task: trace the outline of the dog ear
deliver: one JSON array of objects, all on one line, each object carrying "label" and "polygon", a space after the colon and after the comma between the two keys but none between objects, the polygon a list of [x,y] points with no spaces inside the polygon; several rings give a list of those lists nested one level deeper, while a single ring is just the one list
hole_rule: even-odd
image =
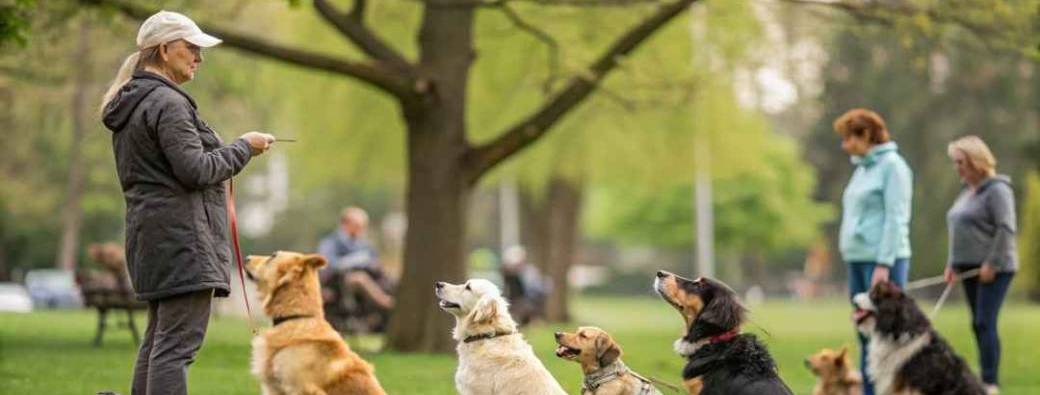
[{"label": "dog ear", "polygon": [[919,333],[927,329],[930,324],[928,319],[912,299],[904,293],[894,284],[886,284],[883,291],[874,302],[877,308],[876,317],[876,329],[883,334],[893,334],[903,332]]},{"label": "dog ear", "polygon": [[597,352],[597,360],[600,367],[605,367],[615,362],[621,355],[621,351],[617,344],[606,334],[602,334],[597,337],[595,344]]},{"label": "dog ear", "polygon": [[285,270],[278,279],[276,283],[274,288],[277,288],[287,284],[296,279],[302,276],[303,272],[302,266],[291,266]]},{"label": "dog ear", "polygon": [[721,290],[716,292],[712,299],[702,310],[701,314],[697,317],[696,321],[708,324],[724,331],[728,331],[737,327],[743,323],[746,310],[737,300],[735,295],[730,292]]},{"label": "dog ear", "polygon": [[479,299],[473,310],[471,322],[478,324],[485,324],[493,322],[499,313],[499,304],[495,297],[485,296]]},{"label": "dog ear", "polygon": [[304,263],[308,266],[317,269],[319,269],[326,266],[327,262],[326,258],[319,254],[309,254],[304,257]]},{"label": "dog ear", "polygon": [[844,345],[839,351],[835,358],[834,364],[838,367],[842,367],[846,362],[848,347]]}]

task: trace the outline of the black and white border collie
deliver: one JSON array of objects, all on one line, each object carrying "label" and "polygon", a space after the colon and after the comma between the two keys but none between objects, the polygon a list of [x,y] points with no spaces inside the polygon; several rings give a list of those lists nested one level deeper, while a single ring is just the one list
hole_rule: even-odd
[{"label": "black and white border collie", "polygon": [[896,394],[931,395],[984,395],[985,391],[980,381],[970,370],[966,363],[932,327],[929,320],[912,299],[891,282],[881,282],[872,287],[869,292],[855,295],[853,301],[856,308],[853,314],[857,329],[869,338],[868,375],[875,385],[875,392],[880,395]]},{"label": "black and white border collie", "polygon": [[775,363],[765,346],[752,334],[740,333],[740,328],[745,319],[746,310],[738,301],[734,292],[721,282],[705,278],[690,280],[665,271],[658,271],[653,288],[662,298],[680,312],[685,324],[685,335],[674,343],[676,352],[688,360],[682,372],[683,383],[689,394],[716,395],[792,395],[791,391],[778,375]]}]

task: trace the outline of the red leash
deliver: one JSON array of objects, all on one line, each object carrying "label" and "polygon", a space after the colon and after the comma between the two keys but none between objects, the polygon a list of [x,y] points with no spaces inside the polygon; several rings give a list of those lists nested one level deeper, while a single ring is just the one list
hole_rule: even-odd
[{"label": "red leash", "polygon": [[238,269],[243,298],[247,311],[248,320],[251,332],[255,336],[259,333],[253,318],[250,305],[246,291],[244,279],[244,266],[239,241],[237,225],[237,216],[235,207],[233,178],[228,181],[227,208],[231,236]]}]

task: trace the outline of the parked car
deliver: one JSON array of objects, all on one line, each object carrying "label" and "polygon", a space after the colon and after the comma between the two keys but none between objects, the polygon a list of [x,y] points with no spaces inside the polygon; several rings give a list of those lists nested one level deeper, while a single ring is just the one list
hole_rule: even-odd
[{"label": "parked car", "polygon": [[39,308],[77,308],[83,306],[81,294],[79,289],[75,282],[74,272],[58,269],[34,269],[25,274],[25,284],[34,305]]},{"label": "parked car", "polygon": [[26,313],[32,311],[33,304],[29,294],[24,286],[14,283],[4,282],[0,284],[0,312],[9,312]]}]

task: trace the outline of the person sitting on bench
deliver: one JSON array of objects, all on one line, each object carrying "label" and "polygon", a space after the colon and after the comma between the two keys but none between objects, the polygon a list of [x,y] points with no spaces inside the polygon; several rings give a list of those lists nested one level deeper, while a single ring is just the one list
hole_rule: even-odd
[{"label": "person sitting on bench", "polygon": [[388,311],[394,307],[394,299],[391,293],[394,285],[392,279],[386,275],[381,266],[376,252],[364,236],[369,222],[367,213],[362,208],[351,206],[342,210],[340,217],[340,227],[321,241],[318,251],[330,263],[320,271],[323,284],[350,290],[376,305],[381,311]]}]

